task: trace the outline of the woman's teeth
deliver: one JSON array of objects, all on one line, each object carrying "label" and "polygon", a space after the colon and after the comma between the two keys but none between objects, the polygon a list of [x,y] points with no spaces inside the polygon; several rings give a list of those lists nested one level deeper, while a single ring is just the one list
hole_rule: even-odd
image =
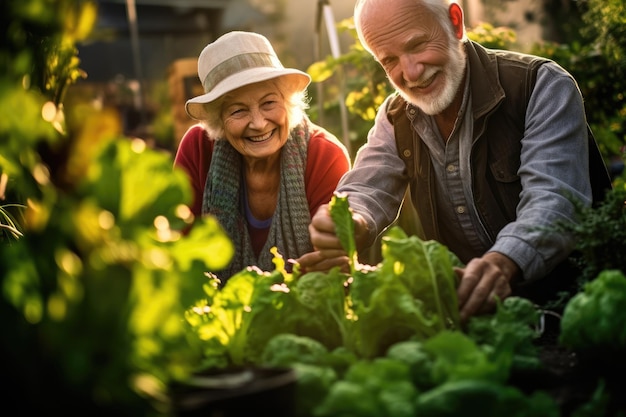
[{"label": "woman's teeth", "polygon": [[249,140],[255,142],[260,142],[264,141],[268,139],[272,136],[273,132],[274,131],[271,131],[266,134],[261,136],[259,136],[249,137]]}]

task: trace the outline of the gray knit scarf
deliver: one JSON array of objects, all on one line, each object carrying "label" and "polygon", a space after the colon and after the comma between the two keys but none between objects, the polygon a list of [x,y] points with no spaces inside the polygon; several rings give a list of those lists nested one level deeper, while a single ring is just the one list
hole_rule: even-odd
[{"label": "gray knit scarf", "polygon": [[292,130],[281,152],[281,175],[277,206],[273,216],[268,238],[257,260],[252,248],[243,205],[242,168],[242,156],[224,138],[216,141],[203,196],[202,213],[213,215],[228,234],[235,247],[235,254],[229,266],[221,271],[213,271],[224,285],[228,278],[249,266],[256,266],[263,271],[271,271],[275,269],[270,249],[275,246],[285,260],[294,259],[312,250],[308,228],[311,218],[305,190],[304,175],[307,158],[307,149],[310,136],[306,119]]}]

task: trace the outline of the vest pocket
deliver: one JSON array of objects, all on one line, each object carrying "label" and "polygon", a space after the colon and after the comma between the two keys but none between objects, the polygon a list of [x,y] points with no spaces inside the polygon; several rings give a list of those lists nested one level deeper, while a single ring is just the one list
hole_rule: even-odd
[{"label": "vest pocket", "polygon": [[491,163],[489,167],[493,177],[496,181],[504,183],[509,183],[519,181],[519,177],[517,173],[519,166],[519,160],[518,156],[509,155],[511,156],[504,158],[500,159]]}]

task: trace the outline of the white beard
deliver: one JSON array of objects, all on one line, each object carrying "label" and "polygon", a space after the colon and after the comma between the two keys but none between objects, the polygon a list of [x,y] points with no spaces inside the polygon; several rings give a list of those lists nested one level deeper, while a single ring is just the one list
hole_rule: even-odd
[{"label": "white beard", "polygon": [[[463,78],[466,62],[465,50],[463,44],[458,42],[458,39],[452,38],[449,43],[449,61],[445,67],[430,67],[425,69],[424,74],[418,82],[410,84],[405,83],[401,86],[395,85],[392,81],[392,84],[405,100],[419,108],[425,113],[429,115],[435,115],[444,111],[453,101]],[[443,88],[428,95],[415,95],[410,88],[424,83],[438,71],[441,72],[444,78],[444,84]]]}]

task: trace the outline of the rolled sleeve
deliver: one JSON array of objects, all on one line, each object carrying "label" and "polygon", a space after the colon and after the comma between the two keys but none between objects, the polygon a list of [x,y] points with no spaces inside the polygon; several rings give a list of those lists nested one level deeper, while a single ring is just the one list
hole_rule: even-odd
[{"label": "rolled sleeve", "polygon": [[583,100],[575,80],[556,63],[543,64],[539,71],[536,84],[530,99],[526,116],[526,125],[520,158],[521,165],[518,172],[522,185],[516,220],[503,228],[498,235],[496,242],[490,250],[504,253],[515,261],[523,271],[526,280],[533,280],[547,274],[570,254],[574,246],[573,237],[563,233],[551,232],[547,230],[558,222],[572,223],[576,221],[573,200],[579,200],[585,205],[590,205],[592,196],[589,178],[589,166],[587,128]]}]

